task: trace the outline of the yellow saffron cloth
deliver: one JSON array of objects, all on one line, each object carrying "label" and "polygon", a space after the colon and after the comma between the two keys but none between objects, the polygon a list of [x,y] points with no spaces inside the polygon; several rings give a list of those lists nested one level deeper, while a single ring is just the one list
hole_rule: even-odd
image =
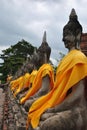
[{"label": "yellow saffron cloth", "polygon": [[20,83],[19,82],[19,86],[14,94],[15,96],[23,89],[29,87],[30,81],[29,83],[30,74],[29,73],[25,73],[24,77],[23,75],[22,78],[22,79]]},{"label": "yellow saffron cloth", "polygon": [[22,76],[10,82],[10,87],[11,91],[14,91],[18,88],[19,84],[22,80]]},{"label": "yellow saffron cloth", "polygon": [[[29,80],[29,84],[30,86],[33,82],[35,78],[35,76],[36,76],[38,71],[37,70],[33,70],[31,74],[30,75]],[[23,104],[27,99],[26,98],[28,94],[28,93],[21,99],[20,100],[20,104]]]},{"label": "yellow saffron cloth", "polygon": [[31,74],[30,75],[30,79],[29,77],[30,84],[32,84],[34,80],[35,76],[36,76],[38,71],[37,70],[33,70]]},{"label": "yellow saffron cloth", "polygon": [[41,97],[32,104],[29,111],[28,116],[27,122],[29,126],[29,122],[31,124],[33,128],[36,128],[38,126],[41,114],[46,110],[49,108],[53,107],[59,104],[65,99],[67,91],[82,79],[87,76],[87,59],[86,57],[81,51],[77,50],[73,50],[69,52],[62,60],[59,65],[57,69],[55,82],[54,85],[53,89],[47,94]]},{"label": "yellow saffron cloth", "polygon": [[31,82],[33,82],[33,80],[37,72],[35,69],[32,73],[33,74],[26,73],[25,75],[21,76],[21,78],[18,83],[18,86],[14,94],[15,97],[23,88],[31,87],[30,86]]},{"label": "yellow saffron cloth", "polygon": [[25,73],[23,81],[24,83],[22,88],[21,89],[29,87],[30,81],[29,82],[30,74],[29,73]]},{"label": "yellow saffron cloth", "polygon": [[41,87],[42,82],[42,78],[47,75],[49,75],[50,80],[50,84],[51,90],[54,85],[54,75],[52,66],[48,64],[43,64],[45,65],[42,65],[38,71],[36,76],[35,77],[31,88],[25,96],[26,97],[24,97],[20,100],[20,104],[22,104],[27,100],[31,97],[29,96],[33,96]]},{"label": "yellow saffron cloth", "polygon": [[14,93],[14,97],[15,96],[20,92],[24,85],[24,76],[25,75],[21,76],[20,80],[18,82],[18,86]]}]

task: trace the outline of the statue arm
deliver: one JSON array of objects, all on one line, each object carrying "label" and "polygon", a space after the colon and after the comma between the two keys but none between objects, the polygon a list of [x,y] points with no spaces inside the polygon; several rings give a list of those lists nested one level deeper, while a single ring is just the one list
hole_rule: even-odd
[{"label": "statue arm", "polygon": [[39,97],[46,94],[46,92],[47,94],[50,89],[50,79],[48,74],[44,77],[43,77],[41,89],[33,96],[34,98]]},{"label": "statue arm", "polygon": [[48,109],[47,111],[50,112],[58,112],[70,109],[74,106],[77,105],[78,107],[78,104],[81,100],[83,96],[84,98],[84,80],[81,80],[81,81],[77,83],[77,84],[72,87],[72,91],[65,99],[62,103],[58,105],[53,108]]}]

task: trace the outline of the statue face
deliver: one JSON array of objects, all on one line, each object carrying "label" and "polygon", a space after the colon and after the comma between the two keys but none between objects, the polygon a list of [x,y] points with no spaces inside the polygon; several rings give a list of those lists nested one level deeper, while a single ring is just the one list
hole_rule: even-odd
[{"label": "statue face", "polygon": [[70,30],[66,29],[65,29],[63,33],[63,38],[64,44],[66,48],[70,49],[75,46],[75,37]]}]

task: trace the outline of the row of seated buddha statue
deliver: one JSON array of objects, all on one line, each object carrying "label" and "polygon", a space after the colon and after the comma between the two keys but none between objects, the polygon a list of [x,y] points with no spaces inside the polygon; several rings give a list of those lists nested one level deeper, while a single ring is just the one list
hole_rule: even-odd
[{"label": "row of seated buddha statue", "polygon": [[[42,44],[39,48],[37,52],[35,52],[32,58],[31,66],[32,66],[33,70],[30,74],[25,71],[24,75],[10,82],[10,88],[13,93],[14,97],[18,98],[19,104],[22,105],[27,113],[26,129],[29,130],[87,130],[87,99],[87,88],[86,84],[87,80],[87,58],[81,51],[80,47],[80,43],[82,32],[82,27],[78,20],[78,17],[74,9],[72,9],[70,14],[68,23],[64,26],[63,31],[63,39],[62,39],[66,48],[68,49],[68,54],[60,61],[55,74],[53,67],[49,62],[50,54],[51,50],[46,41],[46,31],[44,34],[43,41],[42,39]],[[39,64],[39,70],[37,67]],[[27,90],[25,91],[22,90]]]}]

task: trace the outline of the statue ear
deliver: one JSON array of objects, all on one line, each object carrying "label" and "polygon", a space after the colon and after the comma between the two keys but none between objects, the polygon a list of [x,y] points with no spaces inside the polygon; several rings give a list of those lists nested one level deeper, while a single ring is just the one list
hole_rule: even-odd
[{"label": "statue ear", "polygon": [[81,33],[77,33],[79,34],[77,35],[75,41],[76,39],[75,43],[76,49],[80,49],[80,43],[81,37]]},{"label": "statue ear", "polygon": [[79,33],[76,37],[76,39],[79,43],[81,39],[81,33]]}]

